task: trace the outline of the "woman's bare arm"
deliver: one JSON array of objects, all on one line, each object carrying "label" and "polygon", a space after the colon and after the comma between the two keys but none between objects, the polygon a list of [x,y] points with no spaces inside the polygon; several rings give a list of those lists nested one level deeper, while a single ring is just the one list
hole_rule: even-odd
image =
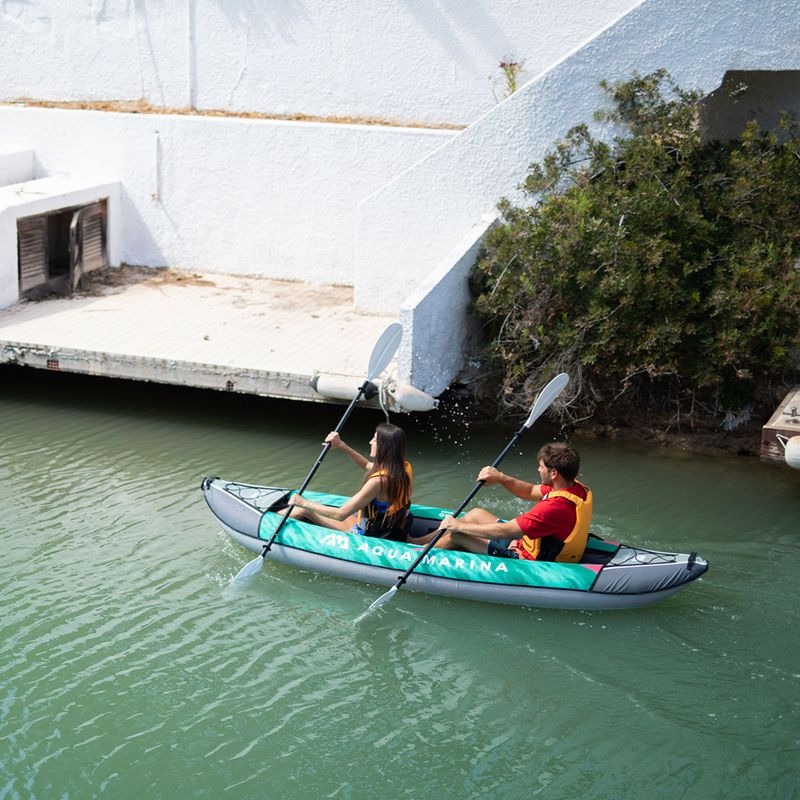
[{"label": "woman's bare arm", "polygon": [[370,470],[374,463],[356,451],[342,440],[338,432],[335,431],[328,434],[325,440],[326,443],[330,443],[332,449],[339,449],[346,455],[361,469],[366,470]]}]

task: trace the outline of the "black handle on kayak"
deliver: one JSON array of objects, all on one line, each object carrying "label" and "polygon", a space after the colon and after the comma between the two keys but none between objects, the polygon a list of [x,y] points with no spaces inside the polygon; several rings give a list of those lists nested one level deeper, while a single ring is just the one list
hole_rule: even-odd
[{"label": "black handle on kayak", "polygon": [[[410,575],[422,561],[443,535],[447,529],[442,529],[437,534],[425,547],[414,562],[398,580],[395,585],[399,589],[407,580]],[[527,428],[524,424],[514,435],[505,448],[495,460],[491,466],[496,468],[504,459],[517,442]],[[457,509],[453,512],[452,516],[457,517],[472,500],[477,494],[485,483],[483,480],[479,480]]]},{"label": "black handle on kayak", "polygon": [[[366,393],[371,384],[369,380],[365,380],[360,387],[358,392],[348,407],[333,432],[338,433],[346,422],[362,395]],[[326,442],[323,446],[320,454],[312,468],[296,494],[302,494],[308,485],[327,454],[331,448],[330,442]],[[285,511],[280,521],[272,535],[264,547],[261,555],[266,556],[274,542],[290,515],[292,507],[290,504]]]}]

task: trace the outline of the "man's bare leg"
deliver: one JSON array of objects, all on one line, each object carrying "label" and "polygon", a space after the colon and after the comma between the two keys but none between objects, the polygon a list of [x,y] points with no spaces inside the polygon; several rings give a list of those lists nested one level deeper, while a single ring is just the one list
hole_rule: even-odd
[{"label": "man's bare leg", "polygon": [[[464,551],[486,554],[488,545],[488,538],[468,534],[452,533],[448,530],[433,547],[437,548]],[[475,508],[458,518],[459,522],[482,524],[490,524],[496,522],[498,516],[483,508]],[[427,543],[435,536],[435,532],[412,542],[416,543]]]}]

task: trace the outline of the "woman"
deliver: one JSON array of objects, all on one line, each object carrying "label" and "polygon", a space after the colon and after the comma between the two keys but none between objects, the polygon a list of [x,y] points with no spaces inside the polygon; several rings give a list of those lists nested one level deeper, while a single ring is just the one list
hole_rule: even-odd
[{"label": "woman", "polygon": [[405,457],[405,435],[400,427],[387,423],[378,424],[370,444],[370,458],[368,459],[347,445],[336,432],[329,433],[325,440],[332,448],[342,450],[365,474],[359,491],[339,508],[323,505],[295,494],[288,500],[292,506],[291,518],[306,520],[319,526],[381,538],[405,538],[403,532],[407,524],[411,497],[412,469]]}]

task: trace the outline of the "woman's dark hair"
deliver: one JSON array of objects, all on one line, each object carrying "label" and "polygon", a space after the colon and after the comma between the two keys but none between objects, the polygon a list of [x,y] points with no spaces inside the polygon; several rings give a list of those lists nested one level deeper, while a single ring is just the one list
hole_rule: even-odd
[{"label": "woman's dark hair", "polygon": [[383,472],[388,500],[390,506],[406,506],[410,500],[410,480],[405,468],[406,440],[402,429],[390,423],[381,423],[375,428],[376,440],[376,451],[373,470],[369,473]]},{"label": "woman's dark hair", "polygon": [[556,470],[568,481],[574,481],[580,471],[580,458],[577,452],[569,445],[563,442],[545,444],[538,453],[537,458],[543,462],[547,468]]}]

